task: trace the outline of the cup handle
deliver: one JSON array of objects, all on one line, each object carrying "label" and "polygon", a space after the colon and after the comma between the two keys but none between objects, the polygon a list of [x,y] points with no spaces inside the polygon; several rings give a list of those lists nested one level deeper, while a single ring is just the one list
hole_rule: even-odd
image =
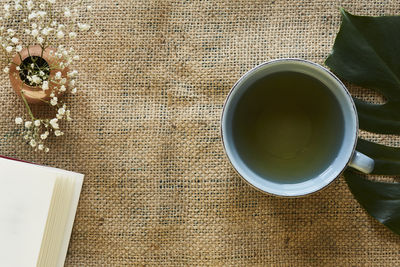
[{"label": "cup handle", "polygon": [[355,151],[351,160],[349,164],[349,166],[364,173],[368,174],[372,172],[375,164],[373,159],[357,151]]}]

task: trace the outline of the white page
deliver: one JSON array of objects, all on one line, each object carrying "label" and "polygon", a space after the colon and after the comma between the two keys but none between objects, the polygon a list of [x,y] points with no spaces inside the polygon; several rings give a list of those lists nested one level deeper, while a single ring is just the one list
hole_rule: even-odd
[{"label": "white page", "polygon": [[0,266],[15,267],[23,266],[25,267],[36,266],[43,236],[55,181],[53,172],[45,171],[45,169],[38,166],[0,158]]}]

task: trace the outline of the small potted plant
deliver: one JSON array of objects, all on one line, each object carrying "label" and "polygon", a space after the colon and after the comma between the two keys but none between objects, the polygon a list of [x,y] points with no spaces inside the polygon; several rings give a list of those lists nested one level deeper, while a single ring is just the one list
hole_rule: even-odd
[{"label": "small potted plant", "polygon": [[[4,4],[3,13],[0,20],[3,24],[0,28],[0,40],[6,66],[2,70],[9,75],[11,85],[15,91],[21,98],[27,110],[27,116],[22,116],[15,118],[15,123],[22,126],[23,137],[30,146],[36,150],[48,152],[49,148],[44,142],[50,135],[61,136],[65,133],[60,129],[60,122],[72,120],[70,111],[67,105],[60,97],[67,92],[73,94],[77,93],[76,80],[78,72],[72,68],[73,63],[77,62],[80,58],[72,47],[66,47],[79,35],[77,34],[90,31],[90,25],[80,20],[84,15],[75,3],[73,9],[64,6],[62,10],[56,10],[55,0],[41,1],[40,2],[15,0],[12,4]],[[54,117],[46,118],[40,118],[34,115],[29,105],[41,104],[54,110]],[[87,5],[82,12],[90,12],[92,7]]]}]

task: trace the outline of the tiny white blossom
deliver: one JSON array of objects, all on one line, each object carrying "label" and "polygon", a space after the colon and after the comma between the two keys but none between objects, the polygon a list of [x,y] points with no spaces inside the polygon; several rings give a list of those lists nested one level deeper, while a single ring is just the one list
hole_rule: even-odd
[{"label": "tiny white blossom", "polygon": [[10,7],[10,5],[8,4],[6,4],[3,6],[5,11],[9,11]]},{"label": "tiny white blossom", "polygon": [[74,55],[73,58],[73,60],[79,60],[79,58],[80,60],[79,55]]},{"label": "tiny white blossom", "polygon": [[52,27],[58,26],[56,25],[58,24],[57,21],[53,21],[51,24]]},{"label": "tiny white blossom", "polygon": [[39,16],[42,18],[44,18],[46,16],[47,12],[43,11],[38,11],[37,14]]},{"label": "tiny white blossom", "polygon": [[76,94],[77,90],[77,88],[73,88],[71,91],[72,94]]},{"label": "tiny white blossom", "polygon": [[69,85],[70,87],[74,87],[75,85],[75,80],[71,80],[69,83]]},{"label": "tiny white blossom", "polygon": [[22,6],[20,4],[16,4],[15,6],[15,10],[18,11],[22,10]]},{"label": "tiny white blossom", "polygon": [[64,36],[64,35],[63,31],[58,31],[56,36],[58,39],[62,39]]},{"label": "tiny white blossom", "polygon": [[[54,97],[55,95],[53,91],[50,95],[50,97]],[[56,87],[55,88],[56,90]]]},{"label": "tiny white blossom", "polygon": [[15,35],[15,31],[12,29],[7,29],[7,32],[10,37],[14,36]]},{"label": "tiny white blossom", "polygon": [[42,89],[44,90],[48,90],[49,88],[48,81],[43,81],[42,85]]},{"label": "tiny white blossom", "polygon": [[41,134],[40,137],[43,141],[44,140],[47,138],[47,135],[43,134]]},{"label": "tiny white blossom", "polygon": [[9,74],[9,67],[5,67],[3,70],[3,72],[7,74],[8,72]]},{"label": "tiny white blossom", "polygon": [[8,19],[9,18],[11,17],[11,13],[7,12],[4,14],[4,18]]},{"label": "tiny white blossom", "polygon": [[39,34],[38,30],[37,29],[33,29],[31,32],[32,36],[35,37]]},{"label": "tiny white blossom", "polygon": [[38,27],[36,23],[32,23],[31,26],[33,29],[37,29],[37,27]]},{"label": "tiny white blossom", "polygon": [[6,46],[6,51],[9,53],[11,53],[13,49],[13,47],[12,46],[8,46],[7,48]]},{"label": "tiny white blossom", "polygon": [[54,118],[49,121],[49,122],[53,129],[59,129],[58,120],[57,118]]},{"label": "tiny white blossom", "polygon": [[[22,45],[17,45],[15,49],[16,49],[16,52],[21,52],[22,50]],[[19,69],[19,66],[18,67]]]},{"label": "tiny white blossom", "polygon": [[54,4],[56,1],[57,0],[48,0],[49,3]]},{"label": "tiny white blossom", "polygon": [[16,119],[15,117],[15,123],[19,125],[23,123],[23,119],[21,117],[17,117]]},{"label": "tiny white blossom", "polygon": [[25,29],[25,33],[29,35],[30,33],[31,35],[31,31],[29,29]]},{"label": "tiny white blossom", "polygon": [[54,106],[57,105],[58,101],[58,98],[57,97],[53,97],[50,101],[50,104]]},{"label": "tiny white blossom", "polygon": [[44,149],[44,145],[43,144],[39,144],[38,147],[39,150],[43,150]]},{"label": "tiny white blossom", "polygon": [[42,3],[39,5],[40,9],[44,9],[45,7],[46,6]]},{"label": "tiny white blossom", "polygon": [[30,10],[34,7],[33,1],[29,1],[31,0],[27,1],[27,9]]},{"label": "tiny white blossom", "polygon": [[15,37],[14,36],[11,40],[12,43],[17,44],[19,41],[19,39]]},{"label": "tiny white blossom", "polygon": [[82,23],[78,23],[78,26],[79,30],[84,31],[88,31],[90,29],[90,25]]},{"label": "tiny white blossom", "polygon": [[67,79],[66,81],[66,78],[62,78],[60,81],[60,82],[62,85],[66,83]]},{"label": "tiny white blossom", "polygon": [[76,38],[77,34],[78,33],[72,32],[70,32],[69,35],[70,38],[72,39]]},{"label": "tiny white blossom", "polygon": [[38,38],[37,36],[37,40],[39,44],[41,44],[45,41],[44,40],[43,38],[39,36]]},{"label": "tiny white blossom", "polygon": [[66,87],[63,85],[61,85],[59,90],[61,91],[59,92],[65,92],[66,91]]},{"label": "tiny white blossom", "polygon": [[25,124],[25,128],[29,129],[32,125],[32,122],[30,121],[26,121]]},{"label": "tiny white blossom", "polygon": [[[63,24],[59,24],[58,26],[58,30],[61,31],[63,31],[65,29],[65,25]],[[61,47],[62,47],[62,45],[58,46]]]},{"label": "tiny white blossom", "polygon": [[87,6],[87,10],[90,11],[92,11],[92,6],[88,5],[90,6]]},{"label": "tiny white blossom", "polygon": [[41,123],[40,120],[36,120],[35,119],[34,124],[36,127],[40,126]]},{"label": "tiny white blossom", "polygon": [[28,19],[31,20],[37,17],[37,13],[33,11],[33,12],[28,15]]},{"label": "tiny white blossom", "polygon": [[47,153],[48,151],[49,153],[49,148],[47,146],[44,151]]},{"label": "tiny white blossom", "polygon": [[59,71],[55,74],[55,79],[60,80],[61,78],[62,73]]},{"label": "tiny white blossom", "polygon": [[66,17],[71,17],[71,11],[67,8],[65,8],[64,15]]},{"label": "tiny white blossom", "polygon": [[67,73],[67,75],[68,77],[73,78],[71,77],[76,77],[78,73],[78,71],[74,70]]},{"label": "tiny white blossom", "polygon": [[37,144],[37,142],[33,139],[31,139],[29,144],[33,147],[35,147]]},{"label": "tiny white blossom", "polygon": [[16,70],[20,71],[21,69],[19,65],[18,67],[17,65]]},{"label": "tiny white blossom", "polygon": [[42,29],[42,34],[46,36],[49,34],[49,28],[46,28]]},{"label": "tiny white blossom", "polygon": [[55,136],[59,136],[63,135],[63,132],[59,131],[61,130],[57,130],[54,132]]},{"label": "tiny white blossom", "polygon": [[33,75],[32,78],[33,83],[34,83],[38,84],[42,82],[42,80],[39,76],[35,75]]}]

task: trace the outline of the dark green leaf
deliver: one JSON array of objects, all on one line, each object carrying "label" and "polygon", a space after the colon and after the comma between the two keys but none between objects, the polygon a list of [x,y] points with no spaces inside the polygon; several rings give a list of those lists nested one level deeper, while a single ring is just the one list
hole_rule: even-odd
[{"label": "dark green leaf", "polygon": [[375,162],[375,166],[372,174],[389,175],[400,175],[400,148],[389,147],[371,142],[362,139],[358,139],[357,150],[373,158]]},{"label": "dark green leaf", "polygon": [[360,125],[361,128],[372,132],[381,133],[393,133],[400,134],[400,16],[395,16],[373,17],[355,16],[341,9],[342,17],[342,23],[331,53],[325,62],[339,77],[358,85],[375,90],[383,94],[387,98],[387,103],[380,105],[368,103],[357,99],[355,101],[359,115]]},{"label": "dark green leaf", "polygon": [[[359,99],[354,99],[358,112],[360,124],[360,128],[376,133],[391,134],[400,134],[400,16],[373,17],[355,16],[341,9],[342,17],[342,23],[331,53],[325,63],[341,78],[363,87],[372,89],[384,95],[387,101],[384,105],[374,104],[365,102]],[[352,193],[365,210],[372,216],[396,233],[400,235],[400,183],[387,183],[372,181],[365,178],[353,171],[347,170],[344,175]],[[400,148],[389,147],[358,139],[357,150],[375,159],[375,167],[372,174],[400,175]]]},{"label": "dark green leaf", "polygon": [[352,171],[346,170],[344,175],[351,191],[357,200],[366,211],[377,220],[385,225],[390,229],[397,234],[400,234],[400,183],[385,183],[372,181],[368,180]]}]

